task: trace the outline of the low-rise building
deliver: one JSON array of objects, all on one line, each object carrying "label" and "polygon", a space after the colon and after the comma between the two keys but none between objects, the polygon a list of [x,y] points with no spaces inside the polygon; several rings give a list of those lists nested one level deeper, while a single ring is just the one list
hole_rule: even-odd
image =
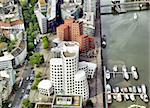
[{"label": "low-rise building", "polygon": [[82,108],[82,97],[79,95],[56,95],[54,99],[53,108]]},{"label": "low-rise building", "polygon": [[62,23],[61,25],[57,27],[57,37],[62,41],[77,41],[80,45],[80,52],[88,52],[90,50],[95,48],[94,38],[89,36],[85,34],[83,34],[83,21],[79,21],[77,20],[75,21],[74,19],[70,18],[66,18],[63,25]]},{"label": "low-rise building", "polygon": [[53,89],[52,82],[49,80],[44,80],[40,81],[40,83],[38,85],[38,89],[40,93],[44,95],[48,96],[52,95],[50,94],[53,93]]}]

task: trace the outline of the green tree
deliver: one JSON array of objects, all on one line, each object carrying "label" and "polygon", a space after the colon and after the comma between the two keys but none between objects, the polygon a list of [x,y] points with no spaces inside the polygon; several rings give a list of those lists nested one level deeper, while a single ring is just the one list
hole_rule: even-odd
[{"label": "green tree", "polygon": [[42,38],[42,42],[44,49],[47,49],[49,46],[48,38],[45,36]]},{"label": "green tree", "polygon": [[37,2],[39,0],[30,0],[30,3],[33,4]]},{"label": "green tree", "polygon": [[41,71],[37,72],[35,77],[38,78],[40,78],[42,73],[40,72]]},{"label": "green tree", "polygon": [[22,102],[22,107],[25,108],[31,108],[31,106],[32,106],[30,101],[27,97],[26,99],[23,99]]},{"label": "green tree", "polygon": [[93,104],[91,100],[87,100],[86,103],[86,108],[93,108]]},{"label": "green tree", "polygon": [[29,42],[28,45],[28,50],[30,51],[34,49],[34,46],[33,42]]},{"label": "green tree", "polygon": [[26,6],[28,2],[27,1],[29,0],[19,0],[22,7]]},{"label": "green tree", "polygon": [[35,79],[32,85],[31,89],[33,90],[37,90],[39,82],[40,82],[40,78],[35,78]]},{"label": "green tree", "polygon": [[44,63],[44,56],[42,54],[38,53],[33,53],[33,55],[29,57],[29,63],[33,65],[35,65],[35,64],[39,66],[40,64]]}]

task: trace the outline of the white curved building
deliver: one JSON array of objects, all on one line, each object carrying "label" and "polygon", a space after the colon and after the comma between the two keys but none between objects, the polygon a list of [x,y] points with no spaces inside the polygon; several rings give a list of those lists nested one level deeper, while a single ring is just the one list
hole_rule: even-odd
[{"label": "white curved building", "polygon": [[83,100],[87,100],[89,97],[89,90],[88,83],[85,72],[82,70],[80,71],[78,71],[75,75],[74,84],[75,82],[74,90],[75,88],[75,94],[81,95],[83,99]]},{"label": "white curved building", "polygon": [[79,71],[79,43],[71,41],[72,42],[70,42],[66,41],[68,42],[63,42],[58,45],[58,47],[52,49],[53,53],[56,51],[56,53],[60,53],[60,56],[57,58],[52,58],[50,61],[50,80],[52,81],[54,88],[54,93],[57,94],[74,95],[78,94],[79,95],[83,96],[83,100],[85,100],[89,98],[89,89],[87,79],[85,72],[88,72],[88,65],[85,65],[85,71],[84,69]]},{"label": "white curved building", "polygon": [[63,66],[62,61],[62,59],[60,58],[54,58],[50,60],[50,67],[51,73],[50,74],[50,78],[53,84],[54,88],[54,93],[56,94],[60,94],[58,93],[62,92],[64,83],[62,82],[64,82],[63,79],[63,69],[62,64]]},{"label": "white curved building", "polygon": [[94,77],[95,70],[96,72],[97,65],[94,63],[82,61],[83,62],[79,62],[79,70],[84,70],[86,74],[86,76],[89,80],[90,79]]},{"label": "white curved building", "polygon": [[53,89],[52,82],[49,80],[42,80],[38,85],[38,89],[41,94],[48,96],[50,96],[50,95],[53,91]]}]

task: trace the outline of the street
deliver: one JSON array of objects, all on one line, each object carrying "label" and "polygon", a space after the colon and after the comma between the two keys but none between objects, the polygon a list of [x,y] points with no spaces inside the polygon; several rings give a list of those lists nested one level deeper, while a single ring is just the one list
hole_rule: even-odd
[{"label": "street", "polygon": [[26,93],[26,90],[28,85],[30,81],[29,79],[27,82],[26,78],[30,76],[31,70],[31,66],[29,65],[25,66],[24,65],[24,70],[22,71],[24,71],[22,75],[23,79],[23,82],[21,87],[16,91],[14,99],[12,103],[12,108],[21,108],[21,101],[23,97]]}]

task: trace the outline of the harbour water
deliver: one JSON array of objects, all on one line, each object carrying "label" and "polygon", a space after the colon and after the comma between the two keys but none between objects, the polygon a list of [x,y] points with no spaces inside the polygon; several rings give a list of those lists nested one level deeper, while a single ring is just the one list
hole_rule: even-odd
[{"label": "harbour water", "polygon": [[[106,37],[107,45],[106,49],[103,50],[104,63],[107,67],[111,69],[114,65],[118,65],[120,70],[122,65],[126,65],[128,67],[132,67],[130,66],[135,65],[138,69],[139,76],[139,80],[135,81],[130,75],[130,81],[125,81],[122,76],[123,75],[118,76],[114,79],[112,78],[109,82],[114,88],[114,86],[127,87],[131,85],[137,85],[146,84],[148,90],[148,94],[150,97],[150,10],[148,11],[142,11],[136,12],[138,16],[138,20],[137,21],[133,19],[133,17],[134,13],[132,12],[127,13],[118,15],[105,15],[101,16],[102,24],[102,32],[103,36],[105,33]],[[114,100],[110,108],[127,108],[131,105],[134,104],[143,105],[147,107],[148,108],[150,108],[150,104],[149,103],[145,103],[137,96],[135,102],[128,101],[119,103]]]}]

